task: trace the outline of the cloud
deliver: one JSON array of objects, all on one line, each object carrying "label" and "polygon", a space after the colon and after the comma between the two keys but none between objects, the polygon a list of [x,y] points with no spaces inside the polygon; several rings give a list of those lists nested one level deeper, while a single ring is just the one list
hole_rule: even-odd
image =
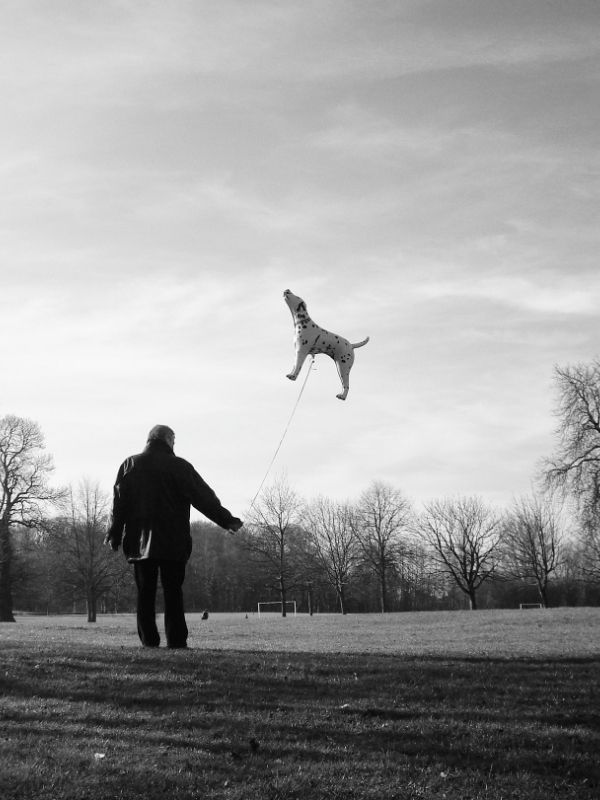
[{"label": "cloud", "polygon": [[432,300],[455,298],[473,298],[520,308],[536,313],[549,314],[584,315],[596,314],[600,298],[600,284],[582,287],[578,276],[563,276],[551,286],[547,286],[547,276],[541,271],[537,281],[530,276],[472,276],[467,280],[462,280],[431,282],[418,288],[416,292],[423,297]]}]

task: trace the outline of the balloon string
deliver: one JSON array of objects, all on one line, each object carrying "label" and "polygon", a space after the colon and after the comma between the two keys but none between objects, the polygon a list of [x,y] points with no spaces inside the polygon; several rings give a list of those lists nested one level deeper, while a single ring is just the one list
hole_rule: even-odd
[{"label": "balloon string", "polygon": [[254,496],[250,505],[250,510],[253,508],[257,498],[275,461],[289,428],[296,411],[314,365],[315,357],[312,355],[312,360],[309,368],[296,401],[274,454],[255,495]]}]

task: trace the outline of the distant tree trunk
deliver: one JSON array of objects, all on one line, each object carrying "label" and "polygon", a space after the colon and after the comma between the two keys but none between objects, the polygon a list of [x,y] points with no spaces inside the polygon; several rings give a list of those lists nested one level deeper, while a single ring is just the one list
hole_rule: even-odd
[{"label": "distant tree trunk", "polygon": [[380,563],[379,576],[380,600],[380,613],[387,613],[388,609],[387,596],[388,598],[387,583],[387,570],[386,559],[382,558]]},{"label": "distant tree trunk", "polygon": [[337,590],[340,612],[344,616],[347,612],[346,608],[345,593],[344,586],[342,583]]},{"label": "distant tree trunk", "polygon": [[0,518],[0,622],[15,622],[12,605],[11,574],[12,548],[11,544],[9,527],[6,520]]},{"label": "distant tree trunk", "polygon": [[280,586],[280,594],[282,606],[282,618],[287,616],[286,606],[287,596],[287,591],[285,581],[283,577],[284,576],[280,576],[279,582]]},{"label": "distant tree trunk", "polygon": [[88,623],[95,623],[97,620],[97,599],[95,594],[91,589],[87,596],[87,619]]},{"label": "distant tree trunk", "polygon": [[313,616],[313,607],[312,586],[312,582],[309,582],[307,586],[307,592],[308,610],[309,616]]}]

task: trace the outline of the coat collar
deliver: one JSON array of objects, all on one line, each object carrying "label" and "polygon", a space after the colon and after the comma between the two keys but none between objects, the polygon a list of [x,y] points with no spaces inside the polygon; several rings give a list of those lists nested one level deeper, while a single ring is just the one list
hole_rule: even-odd
[{"label": "coat collar", "polygon": [[161,451],[173,454],[174,452],[168,443],[162,440],[157,439],[153,439],[146,443],[145,452],[157,452]]}]

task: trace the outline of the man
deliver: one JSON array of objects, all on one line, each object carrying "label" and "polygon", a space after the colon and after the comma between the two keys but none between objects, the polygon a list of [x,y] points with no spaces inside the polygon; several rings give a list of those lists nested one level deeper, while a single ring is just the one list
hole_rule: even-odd
[{"label": "man", "polygon": [[216,524],[232,533],[240,529],[243,523],[222,506],[214,492],[204,481],[190,463],[174,454],[175,433],[167,425],[156,425],[149,433],[144,452],[129,457],[120,466],[115,484],[111,524],[104,540],[116,552],[122,543],[125,558],[133,565],[137,591],[137,624],[139,637],[144,646],[157,647],[160,641],[155,614],[155,604],[158,576],[160,572],[164,600],[164,621],[168,648],[186,648],[188,634],[183,603],[183,586],[186,565],[192,550],[190,527],[190,505],[194,507]]}]

